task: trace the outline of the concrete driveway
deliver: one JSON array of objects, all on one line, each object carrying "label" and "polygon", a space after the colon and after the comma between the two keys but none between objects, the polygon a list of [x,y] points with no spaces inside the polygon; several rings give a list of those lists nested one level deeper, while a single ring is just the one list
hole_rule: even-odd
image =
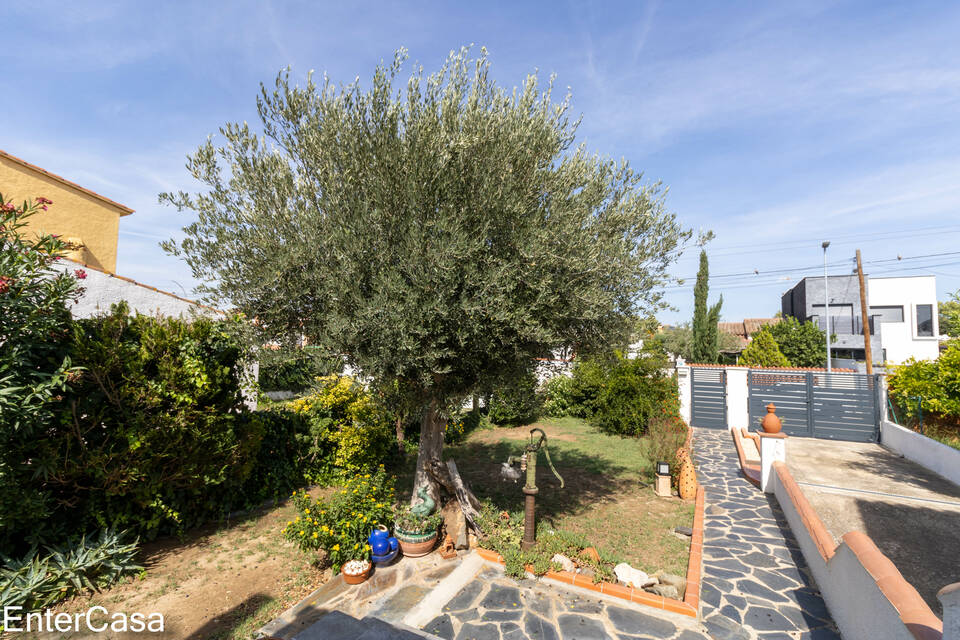
[{"label": "concrete driveway", "polygon": [[847,532],[857,530],[867,534],[890,559],[936,613],[943,616],[936,592],[947,584],[960,581],[960,487],[919,465],[903,458],[880,445],[792,437],[787,440],[787,466],[832,535],[838,539]]}]

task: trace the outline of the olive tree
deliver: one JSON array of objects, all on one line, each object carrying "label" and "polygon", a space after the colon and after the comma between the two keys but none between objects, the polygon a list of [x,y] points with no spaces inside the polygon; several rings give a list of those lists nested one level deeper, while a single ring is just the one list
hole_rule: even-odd
[{"label": "olive tree", "polygon": [[526,368],[531,359],[561,348],[591,349],[623,341],[637,316],[662,307],[659,288],[667,279],[666,271],[691,236],[664,207],[662,186],[646,182],[625,163],[599,157],[574,144],[579,120],[570,116],[569,97],[554,101],[551,81],[543,88],[535,73],[511,91],[496,86],[485,51],[475,60],[466,48],[452,53],[437,73],[427,75],[417,66],[401,88],[405,51],[377,67],[369,84],[336,85],[326,77],[318,84],[311,75],[301,87],[284,71],[257,98],[260,133],[245,123],[224,125],[218,145],[211,138],[187,159],[188,171],[207,188],[199,193],[162,194],[160,199],[196,216],[180,242],[168,241],[164,248],[186,259],[208,300],[240,309],[271,334],[301,335],[339,355],[377,386],[396,388],[423,410],[415,486],[437,494],[437,477],[447,413],[477,388],[479,381]]}]

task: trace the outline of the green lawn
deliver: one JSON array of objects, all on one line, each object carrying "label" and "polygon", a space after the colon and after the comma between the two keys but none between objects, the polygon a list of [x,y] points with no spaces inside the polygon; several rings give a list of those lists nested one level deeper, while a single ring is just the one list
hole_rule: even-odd
[{"label": "green lawn", "polygon": [[[624,438],[600,433],[584,421],[572,418],[545,420],[536,424],[548,433],[548,445],[554,464],[566,483],[562,490],[543,457],[539,456],[537,483],[540,490],[537,500],[537,516],[555,527],[583,534],[593,545],[618,555],[633,566],[651,573],[659,569],[685,576],[690,543],[671,534],[674,526],[692,526],[693,504],[674,498],[656,498],[651,487],[653,462],[648,455],[648,441],[644,438]],[[455,459],[462,475],[480,499],[490,499],[501,508],[512,511],[522,509],[522,480],[517,483],[501,481],[499,474],[500,466],[509,455],[520,455],[532,425],[524,427],[490,429],[473,432],[464,443],[446,448],[445,457]]]}]

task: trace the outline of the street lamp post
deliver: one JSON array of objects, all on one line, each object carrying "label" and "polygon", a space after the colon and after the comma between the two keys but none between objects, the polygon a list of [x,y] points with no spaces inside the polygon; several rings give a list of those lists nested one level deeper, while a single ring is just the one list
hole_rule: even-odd
[{"label": "street lamp post", "polygon": [[829,294],[827,268],[826,251],[830,244],[829,240],[822,242],[824,264],[824,281],[825,299],[826,337],[827,359],[827,372],[831,373],[831,342],[830,325],[829,302]]}]

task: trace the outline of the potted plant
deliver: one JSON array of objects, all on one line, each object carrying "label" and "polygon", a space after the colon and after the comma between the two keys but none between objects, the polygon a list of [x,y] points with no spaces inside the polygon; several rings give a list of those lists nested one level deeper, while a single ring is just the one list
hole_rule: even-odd
[{"label": "potted plant", "polygon": [[407,557],[418,557],[426,555],[431,552],[436,542],[440,525],[443,519],[439,513],[433,513],[424,515],[412,509],[408,506],[403,509],[395,522],[394,534],[399,542],[401,553]]},{"label": "potted plant", "polygon": [[373,565],[369,558],[370,553],[368,545],[360,545],[364,551],[356,555],[357,557],[344,563],[341,567],[341,573],[345,582],[352,585],[360,584],[368,579],[372,571]]}]

